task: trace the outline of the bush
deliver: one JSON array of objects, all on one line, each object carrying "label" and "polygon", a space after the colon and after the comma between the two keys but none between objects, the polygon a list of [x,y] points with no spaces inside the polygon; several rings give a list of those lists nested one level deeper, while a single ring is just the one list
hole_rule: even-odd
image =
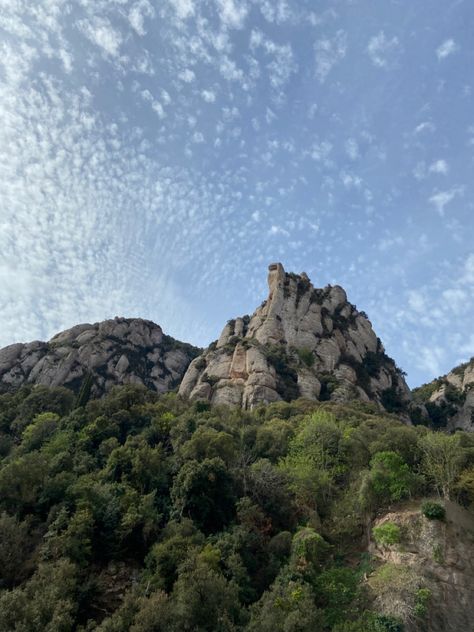
[{"label": "bush", "polygon": [[427,501],[422,504],[421,509],[422,514],[427,518],[431,520],[444,520],[446,515],[445,507],[439,503],[430,501]]},{"label": "bush", "polygon": [[374,528],[372,533],[375,540],[378,544],[383,546],[387,546],[399,543],[401,539],[401,531],[399,527],[395,524],[390,522],[385,522],[385,523]]},{"label": "bush", "polygon": [[296,350],[299,358],[307,367],[311,367],[314,363],[315,357],[310,349],[306,348],[301,348]]}]

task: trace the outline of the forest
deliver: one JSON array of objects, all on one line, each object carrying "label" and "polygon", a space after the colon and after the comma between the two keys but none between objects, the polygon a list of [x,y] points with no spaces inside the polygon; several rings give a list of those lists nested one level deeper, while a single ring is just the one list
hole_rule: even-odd
[{"label": "forest", "polygon": [[[398,538],[394,524],[373,529],[373,519],[408,502],[420,507],[428,518],[442,520],[445,500],[453,500],[469,509],[474,501],[474,436],[464,432],[449,434],[409,424],[371,404],[360,402],[345,404],[299,400],[261,406],[250,412],[186,401],[174,393],[159,395],[140,386],[115,387],[104,399],[84,401],[65,388],[27,387],[0,396],[0,632],[71,632],[135,632],[255,632],[401,632],[404,622],[377,609],[377,591],[385,579],[367,582],[377,563],[368,551],[369,540],[390,543]],[[413,596],[415,616],[422,620],[429,608],[429,591],[420,587]]]}]

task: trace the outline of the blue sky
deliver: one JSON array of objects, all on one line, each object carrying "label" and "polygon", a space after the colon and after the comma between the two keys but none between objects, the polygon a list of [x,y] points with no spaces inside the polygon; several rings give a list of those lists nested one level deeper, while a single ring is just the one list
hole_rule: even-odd
[{"label": "blue sky", "polygon": [[351,301],[368,313],[376,331],[413,386],[437,376],[474,354],[474,208],[472,195],[474,156],[474,5],[468,0],[339,0],[314,2],[297,0],[0,0],[0,344],[47,337],[73,324],[122,315],[151,318],[173,336],[202,346],[216,338],[228,318],[253,311],[266,295],[266,266],[280,260],[288,271],[306,271],[315,285],[343,284]]}]

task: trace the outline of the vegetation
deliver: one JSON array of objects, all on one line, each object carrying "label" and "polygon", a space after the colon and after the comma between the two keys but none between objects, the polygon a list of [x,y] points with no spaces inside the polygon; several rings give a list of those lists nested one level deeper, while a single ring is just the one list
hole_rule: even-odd
[{"label": "vegetation", "polygon": [[430,501],[425,501],[421,507],[422,514],[426,517],[431,520],[444,520],[446,513],[444,506],[439,503],[434,502]]},{"label": "vegetation", "polygon": [[[136,386],[123,386],[99,401],[88,399],[86,386],[80,398],[63,388],[28,387],[0,396],[0,631],[92,632],[270,631],[375,632],[403,629],[400,621],[389,612],[378,612],[372,595],[388,595],[394,582],[405,586],[408,578],[389,566],[371,572],[365,558],[367,526],[378,512],[386,511],[396,503],[436,492],[469,505],[474,501],[474,436],[462,432],[450,437],[421,426],[411,427],[380,411],[372,404],[295,401],[262,406],[252,412],[213,407],[206,402],[187,403],[174,394],[160,395]],[[398,526],[387,523],[374,529],[374,537],[384,544],[396,543]],[[430,598],[422,586],[413,584],[413,609],[421,616]],[[275,355],[273,362],[286,362]]]},{"label": "vegetation", "polygon": [[383,546],[388,546],[399,543],[401,539],[401,531],[399,526],[390,522],[386,522],[374,528],[372,533],[375,541],[379,544]]}]

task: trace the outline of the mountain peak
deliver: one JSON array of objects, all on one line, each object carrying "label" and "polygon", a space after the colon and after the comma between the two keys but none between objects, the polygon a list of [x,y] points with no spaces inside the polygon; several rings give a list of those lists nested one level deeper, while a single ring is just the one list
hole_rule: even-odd
[{"label": "mountain peak", "polygon": [[268,269],[269,296],[251,317],[240,317],[230,320],[225,326],[217,342],[211,345],[189,366],[180,388],[181,395],[197,399],[202,398],[218,403],[253,408],[259,404],[302,397],[310,399],[332,399],[336,401],[355,399],[377,402],[386,408],[400,411],[409,400],[409,389],[394,362],[387,356],[366,315],[349,303],[343,287],[329,285],[321,289],[315,288],[306,274],[286,273],[281,263],[271,263]]}]

